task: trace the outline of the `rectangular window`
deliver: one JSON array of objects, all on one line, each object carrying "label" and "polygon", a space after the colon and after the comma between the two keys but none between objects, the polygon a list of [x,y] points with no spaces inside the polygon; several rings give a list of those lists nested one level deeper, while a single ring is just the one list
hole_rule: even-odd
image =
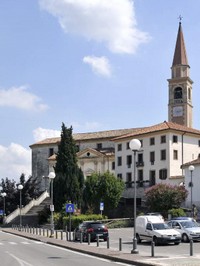
[{"label": "rectangular window", "polygon": [[156,184],[156,171],[155,170],[151,170],[150,172],[149,181],[149,185],[150,187]]},{"label": "rectangular window", "polygon": [[173,150],[173,158],[174,160],[178,160],[178,150]]},{"label": "rectangular window", "polygon": [[122,149],[122,144],[118,144],[117,149],[119,151],[123,150]]},{"label": "rectangular window", "polygon": [[53,155],[54,153],[54,149],[53,148],[49,148],[49,157]]},{"label": "rectangular window", "polygon": [[150,153],[150,161],[153,166],[155,159],[155,152],[153,151],[151,152]]},{"label": "rectangular window", "polygon": [[143,140],[140,140],[141,143],[141,147],[143,147]]},{"label": "rectangular window", "polygon": [[102,149],[102,143],[97,143],[97,149]]},{"label": "rectangular window", "polygon": [[132,187],[132,174],[133,173],[129,172],[127,173],[126,174],[126,187],[128,188]]},{"label": "rectangular window", "polygon": [[161,160],[166,160],[166,150],[161,150]]},{"label": "rectangular window", "polygon": [[178,136],[177,135],[173,135],[173,143],[178,143]]},{"label": "rectangular window", "polygon": [[120,166],[122,165],[122,157],[120,156],[121,157],[117,157],[117,163],[118,161],[117,165]]},{"label": "rectangular window", "polygon": [[155,145],[155,138],[153,137],[151,138],[150,139],[150,145]]},{"label": "rectangular window", "polygon": [[122,180],[122,174],[120,172],[118,175],[117,173],[117,178],[121,180]]},{"label": "rectangular window", "polygon": [[164,136],[161,136],[161,143],[166,143],[166,135],[162,135]]},{"label": "rectangular window", "polygon": [[138,181],[139,187],[143,187],[143,170],[138,170]]},{"label": "rectangular window", "polygon": [[127,167],[130,168],[131,168],[132,160],[132,155],[127,155],[126,162],[127,160]]},{"label": "rectangular window", "polygon": [[126,149],[129,150],[130,149],[129,144],[129,142],[127,142],[126,145]]},{"label": "rectangular window", "polygon": [[112,170],[115,170],[115,162],[112,162]]},{"label": "rectangular window", "polygon": [[143,155],[144,154],[140,153],[138,155],[138,160],[136,164],[138,166],[144,166]]},{"label": "rectangular window", "polygon": [[159,178],[162,180],[166,180],[167,178],[167,169],[160,169],[159,172]]}]

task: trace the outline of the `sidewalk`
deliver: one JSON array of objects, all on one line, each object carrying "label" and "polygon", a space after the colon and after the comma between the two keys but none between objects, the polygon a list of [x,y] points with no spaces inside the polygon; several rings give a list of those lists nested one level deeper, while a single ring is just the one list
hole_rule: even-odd
[{"label": "sidewalk", "polygon": [[154,265],[156,266],[160,265],[165,266],[171,265],[172,266],[200,266],[200,256],[178,256],[174,257],[164,256],[157,256],[153,257],[149,256],[142,256],[139,254],[134,254],[128,253],[121,251],[111,250],[113,249],[99,248],[94,246],[88,245],[84,245],[80,243],[71,241],[62,240],[34,234],[29,233],[22,231],[15,230],[10,228],[2,228],[2,232],[9,233],[34,240],[43,242],[49,244],[54,245],[68,249],[79,252],[84,253],[95,256],[118,262],[126,263],[132,265],[136,265],[145,266],[150,265],[150,266]]}]

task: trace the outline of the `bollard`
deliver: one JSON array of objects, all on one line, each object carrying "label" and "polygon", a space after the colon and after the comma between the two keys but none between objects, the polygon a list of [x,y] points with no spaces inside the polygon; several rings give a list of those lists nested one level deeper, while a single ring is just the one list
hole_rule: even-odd
[{"label": "bollard", "polygon": [[151,243],[151,256],[154,257],[154,252],[155,242],[153,240]]},{"label": "bollard", "polygon": [[193,240],[191,238],[190,243],[190,256],[193,256]]},{"label": "bollard", "polygon": [[43,236],[45,236],[45,229],[43,227]]},{"label": "bollard", "polygon": [[88,234],[88,245],[90,245],[91,241],[91,234]]},{"label": "bollard", "polygon": [[75,241],[76,240],[75,235],[75,231],[73,231],[73,241]]},{"label": "bollard", "polygon": [[109,235],[107,238],[107,249],[109,249],[110,248],[110,244]]},{"label": "bollard", "polygon": [[47,228],[47,237],[49,237],[49,230]]},{"label": "bollard", "polygon": [[38,235],[38,228],[36,228],[36,235]]},{"label": "bollard", "polygon": [[39,235],[41,235],[41,228],[39,228]]},{"label": "bollard", "polygon": [[99,235],[97,235],[97,247],[99,247]]},{"label": "bollard", "polygon": [[56,229],[56,240],[58,237],[58,231]]},{"label": "bollard", "polygon": [[66,241],[68,241],[68,236],[67,225],[65,229],[66,235]]},{"label": "bollard", "polygon": [[63,240],[63,231],[61,231],[61,240]]},{"label": "bollard", "polygon": [[83,241],[83,233],[81,231],[80,236],[80,243],[84,242]]},{"label": "bollard", "polygon": [[122,238],[119,238],[119,251],[122,251]]}]

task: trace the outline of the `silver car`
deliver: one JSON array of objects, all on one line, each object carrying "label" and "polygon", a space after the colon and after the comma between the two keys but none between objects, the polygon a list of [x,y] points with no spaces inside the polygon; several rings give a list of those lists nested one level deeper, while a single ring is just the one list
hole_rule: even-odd
[{"label": "silver car", "polygon": [[187,219],[182,220],[176,219],[178,220],[174,219],[170,221],[169,220],[168,224],[171,228],[175,229],[181,233],[182,241],[184,242],[188,242],[191,240],[200,240],[200,228],[199,224],[195,222],[195,221],[191,219],[185,220]]}]

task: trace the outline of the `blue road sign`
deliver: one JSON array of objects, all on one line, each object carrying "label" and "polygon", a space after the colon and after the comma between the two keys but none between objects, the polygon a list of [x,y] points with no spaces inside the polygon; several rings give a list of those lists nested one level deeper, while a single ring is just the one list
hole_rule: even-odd
[{"label": "blue road sign", "polygon": [[0,210],[0,216],[3,216],[4,214],[4,212],[1,208]]},{"label": "blue road sign", "polygon": [[74,204],[73,204],[69,203],[71,204],[66,204],[66,212],[69,213],[73,213],[74,211]]},{"label": "blue road sign", "polygon": [[104,209],[104,202],[100,202],[100,210],[103,211]]}]

